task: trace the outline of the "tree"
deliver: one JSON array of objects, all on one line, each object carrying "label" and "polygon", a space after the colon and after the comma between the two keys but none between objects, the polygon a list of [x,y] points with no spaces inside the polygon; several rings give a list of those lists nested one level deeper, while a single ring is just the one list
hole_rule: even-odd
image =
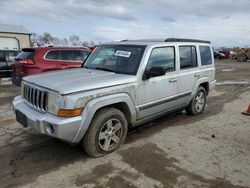
[{"label": "tree", "polygon": [[71,35],[69,38],[69,40],[71,44],[71,45],[76,46],[80,46],[82,42],[81,41],[79,36],[75,35]]},{"label": "tree", "polygon": [[50,33],[46,32],[42,34],[44,35],[41,36],[41,42],[43,42],[45,44],[52,44],[54,39],[54,38]]}]

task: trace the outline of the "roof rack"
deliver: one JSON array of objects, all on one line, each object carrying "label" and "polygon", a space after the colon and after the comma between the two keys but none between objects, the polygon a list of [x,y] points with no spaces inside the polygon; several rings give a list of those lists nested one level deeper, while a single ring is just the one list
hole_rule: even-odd
[{"label": "roof rack", "polygon": [[164,39],[132,39],[134,40],[129,39],[126,39],[118,41],[121,42],[164,42]]},{"label": "roof rack", "polygon": [[211,44],[211,42],[209,41],[195,39],[191,39],[179,38],[168,38],[163,42],[189,42],[202,43],[206,43]]},{"label": "roof rack", "polygon": [[189,42],[202,43],[206,43],[211,44],[211,42],[209,41],[194,39],[178,38],[169,38],[165,39],[146,39],[130,40],[128,39],[120,40],[120,42]]}]

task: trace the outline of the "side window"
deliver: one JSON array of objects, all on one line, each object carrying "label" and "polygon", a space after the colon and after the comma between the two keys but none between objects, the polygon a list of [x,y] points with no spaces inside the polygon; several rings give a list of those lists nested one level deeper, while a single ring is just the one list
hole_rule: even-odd
[{"label": "side window", "polygon": [[211,48],[208,46],[200,46],[199,49],[200,50],[201,62],[202,66],[209,65],[213,64],[212,63]]},{"label": "side window", "polygon": [[55,50],[51,51],[50,51],[46,54],[45,59],[54,60],[58,60],[59,58],[59,52],[61,51]]},{"label": "side window", "polygon": [[154,48],[151,53],[147,66],[147,70],[148,70],[152,67],[163,67],[166,72],[173,71],[175,70],[175,52],[174,47],[161,47],[159,48]]},{"label": "side window", "polygon": [[70,50],[61,50],[60,53],[60,58],[58,59],[62,60],[75,61],[76,58],[74,52],[76,51]]},{"label": "side window", "polygon": [[185,69],[190,68],[197,67],[197,55],[195,46],[179,46],[180,60],[180,69]]},{"label": "side window", "polygon": [[89,53],[88,51],[84,51],[76,50],[75,52],[75,56],[74,60],[78,61],[82,61],[85,60]]},{"label": "side window", "polygon": [[0,51],[0,61],[5,61],[6,60],[5,53],[4,51]]},{"label": "side window", "polygon": [[13,51],[9,51],[8,53],[7,60],[10,61],[14,61],[15,57],[17,56],[17,52]]}]

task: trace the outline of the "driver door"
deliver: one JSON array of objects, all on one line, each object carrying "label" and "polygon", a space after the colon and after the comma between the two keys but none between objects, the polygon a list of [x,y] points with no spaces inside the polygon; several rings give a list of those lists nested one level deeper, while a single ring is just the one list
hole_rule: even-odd
[{"label": "driver door", "polygon": [[164,47],[154,48],[151,52],[146,68],[147,73],[150,69],[159,67],[164,68],[165,74],[157,76],[142,80],[138,87],[138,96],[137,100],[139,104],[138,109],[137,107],[138,113],[138,120],[148,117],[155,114],[169,110],[176,106],[176,101],[177,97],[176,97],[178,89],[178,79],[176,69],[175,47],[170,46]]}]

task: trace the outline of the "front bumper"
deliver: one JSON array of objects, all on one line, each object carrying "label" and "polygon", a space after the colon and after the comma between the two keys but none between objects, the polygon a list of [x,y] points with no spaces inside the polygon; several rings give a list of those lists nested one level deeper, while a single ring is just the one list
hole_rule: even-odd
[{"label": "front bumper", "polygon": [[[42,113],[34,109],[26,104],[24,100],[21,96],[17,96],[19,97],[15,97],[14,101],[12,103],[13,108],[14,112],[20,111],[18,112],[20,112],[26,116],[26,121],[28,126],[33,128],[42,134],[43,134],[57,138],[65,141],[70,143],[74,143],[74,139],[78,132],[83,122],[84,118],[81,116],[74,117],[70,118],[63,118],[47,113]],[[53,127],[53,131],[51,131],[51,126]]]}]

